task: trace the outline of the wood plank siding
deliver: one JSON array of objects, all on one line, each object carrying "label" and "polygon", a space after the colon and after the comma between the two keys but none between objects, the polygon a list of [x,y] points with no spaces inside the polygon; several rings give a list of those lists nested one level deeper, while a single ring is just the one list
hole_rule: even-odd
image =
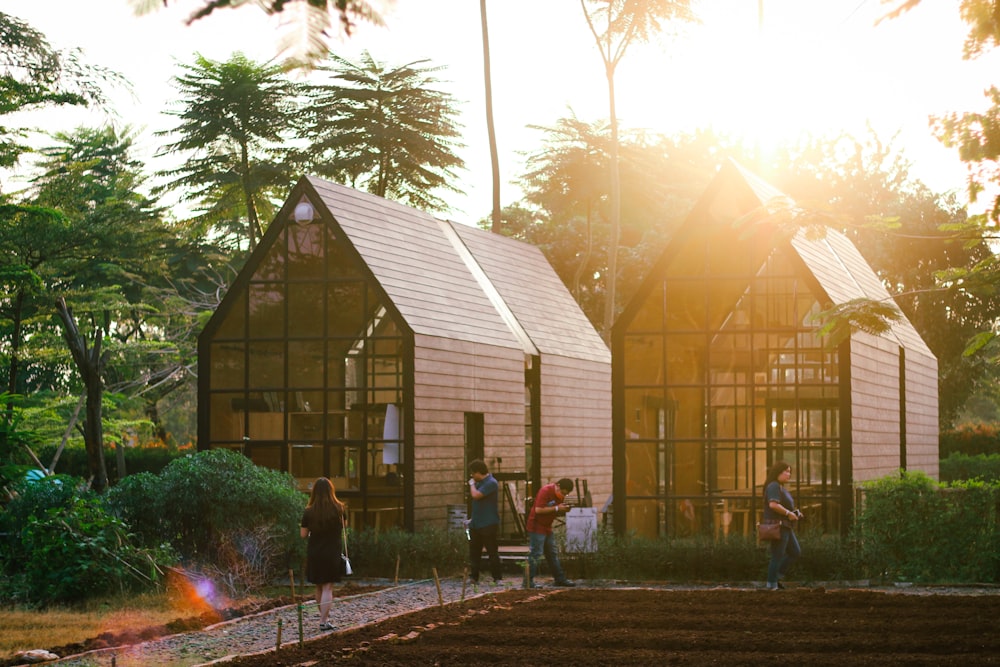
[{"label": "wood plank siding", "polygon": [[446,506],[465,503],[465,461],[464,424],[465,412],[479,412],[485,415],[485,450],[489,465],[499,455],[512,470],[519,460],[523,470],[524,449],[524,355],[520,351],[418,335],[415,340],[414,397],[414,477],[415,481],[414,506],[415,527],[430,526],[443,527],[447,521]]},{"label": "wood plank siding", "polygon": [[542,467],[542,482],[555,481],[562,477],[586,479],[595,506],[601,507],[612,491],[611,403],[609,394],[611,382],[609,365],[598,362],[582,363],[578,360],[551,355],[546,357],[542,367],[542,424],[542,441],[546,453]]}]

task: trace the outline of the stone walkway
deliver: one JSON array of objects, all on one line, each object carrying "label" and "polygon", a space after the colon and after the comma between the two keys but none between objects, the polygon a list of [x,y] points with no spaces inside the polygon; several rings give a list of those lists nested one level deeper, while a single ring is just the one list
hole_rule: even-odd
[{"label": "stone walkway", "polygon": [[[192,667],[232,657],[276,648],[280,622],[282,646],[295,645],[299,640],[299,605],[292,605],[224,622],[193,632],[173,635],[133,645],[98,650],[45,663],[67,667]],[[329,621],[338,630],[365,625],[430,606],[473,598],[507,587],[519,587],[521,583],[510,580],[494,587],[490,585],[466,586],[464,594],[461,579],[442,579],[439,585],[433,580],[415,581],[373,592],[335,599]],[[301,604],[302,638],[308,640],[328,633],[319,630],[318,610],[314,600]]]}]

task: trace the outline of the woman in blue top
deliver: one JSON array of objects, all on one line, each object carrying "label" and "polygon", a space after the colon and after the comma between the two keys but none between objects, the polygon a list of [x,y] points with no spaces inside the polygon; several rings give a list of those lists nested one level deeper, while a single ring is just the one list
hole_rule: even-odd
[{"label": "woman in blue top", "polygon": [[778,460],[769,468],[764,485],[764,522],[781,521],[781,539],[770,542],[770,560],[768,568],[766,586],[769,591],[783,588],[779,581],[785,576],[788,569],[800,556],[801,549],[793,528],[802,515],[795,507],[794,501],[790,493],[785,487],[791,477],[792,468],[786,461]]}]

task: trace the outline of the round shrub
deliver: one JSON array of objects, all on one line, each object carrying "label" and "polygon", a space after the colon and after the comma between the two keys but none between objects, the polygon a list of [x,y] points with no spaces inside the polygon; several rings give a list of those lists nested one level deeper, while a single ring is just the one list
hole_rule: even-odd
[{"label": "round shrub", "polygon": [[170,559],[166,553],[135,546],[124,523],[107,511],[101,498],[77,485],[79,481],[64,477],[44,479],[19,485],[0,522],[0,526],[9,540],[0,559],[0,566],[7,581],[2,593],[7,599],[29,604],[42,604],[72,602],[93,596],[144,588],[157,583]]},{"label": "round shrub", "polygon": [[187,560],[213,562],[219,558],[218,550],[222,535],[259,534],[262,526],[270,526],[280,549],[291,558],[299,556],[304,548],[297,531],[307,498],[297,488],[293,477],[288,473],[258,466],[240,453],[220,449],[199,452],[176,459],[166,466],[160,475],[141,474],[128,477],[109,491],[109,503],[149,545],[154,540],[166,540]]}]

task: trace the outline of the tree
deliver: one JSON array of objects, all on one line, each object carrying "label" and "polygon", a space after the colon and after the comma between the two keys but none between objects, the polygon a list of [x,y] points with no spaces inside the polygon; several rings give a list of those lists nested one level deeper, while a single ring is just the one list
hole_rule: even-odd
[{"label": "tree", "polygon": [[[107,475],[103,459],[103,406],[104,376],[111,352],[105,344],[113,330],[120,336],[131,314],[142,309],[143,285],[164,269],[161,259],[171,237],[160,224],[160,212],[150,199],[140,193],[143,183],[140,163],[131,157],[132,138],[128,131],[120,135],[114,129],[80,129],[73,133],[55,135],[58,145],[42,150],[41,174],[32,180],[31,200],[33,215],[14,216],[4,232],[18,236],[24,245],[3,254],[4,265],[21,268],[23,278],[8,305],[15,322],[26,322],[25,314],[35,314],[33,340],[52,341],[45,328],[44,316],[58,315],[69,356],[42,363],[60,367],[52,377],[71,387],[71,365],[75,365],[86,399],[86,417],[81,427],[95,490],[106,487]],[[11,372],[9,383],[31,390]],[[25,339],[19,331],[14,331],[14,339]],[[68,304],[75,303],[79,316]]]},{"label": "tree", "polygon": [[[124,79],[119,75],[106,69],[87,65],[82,62],[78,50],[63,52],[55,50],[41,33],[15,17],[0,11],[0,117],[16,111],[25,111],[44,106],[102,104],[105,100],[105,91],[109,85],[125,85]],[[23,129],[0,126],[0,167],[11,167],[28,148],[23,142],[25,134]]]},{"label": "tree", "polygon": [[[341,32],[350,37],[359,19],[376,25],[383,25],[383,20],[370,1],[364,0],[261,0],[251,3],[228,0],[206,0],[199,9],[191,13],[187,21],[189,25],[221,9],[234,8],[252,4],[270,15],[291,16],[284,26],[285,31],[279,51],[290,54],[287,59],[290,65],[312,67],[329,53],[328,38],[333,32],[333,20],[335,16]],[[137,14],[142,15],[168,4],[167,0],[128,0]]]},{"label": "tree", "polygon": [[621,229],[621,183],[619,169],[619,131],[615,97],[615,74],[630,45],[648,40],[662,29],[664,23],[673,20],[695,21],[689,0],[580,0],[583,13],[601,56],[607,81],[611,135],[610,190],[611,242],[609,250],[608,274],[603,323],[600,329],[608,336],[617,313],[616,304],[617,259]]},{"label": "tree", "polygon": [[310,143],[305,160],[312,172],[424,210],[445,211],[448,205],[433,191],[440,189],[460,192],[454,184],[456,169],[464,168],[464,162],[456,155],[460,133],[454,97],[436,87],[440,82],[432,75],[442,68],[424,66],[424,60],[389,69],[365,51],[357,65],[337,56],[331,56],[333,65],[319,68],[333,75],[330,83],[312,85],[309,92],[312,102],[305,110],[309,125],[306,135]]},{"label": "tree", "polygon": [[[505,210],[504,232],[539,246],[597,329],[607,300],[610,248],[614,242],[610,226],[608,178],[613,148],[608,123],[586,123],[574,117],[560,119],[554,127],[535,127],[546,133],[543,148],[527,157],[527,171],[521,180],[526,202],[536,213],[533,223],[525,223],[525,212],[512,208]],[[668,239],[712,177],[716,167],[715,138],[704,134],[669,139],[631,132],[620,140],[620,167],[622,172],[621,247],[628,247],[629,261],[625,262],[618,290],[623,297],[630,297],[662,251]]]},{"label": "tree", "polygon": [[[931,124],[939,140],[946,146],[957,149],[960,157],[967,164],[969,197],[973,202],[989,188],[996,191],[1000,183],[1000,89],[992,85],[985,93],[990,106],[983,112],[953,113],[933,118]],[[994,251],[997,224],[1000,220],[1000,194],[994,196],[987,214],[969,217],[964,223],[951,225],[948,230],[970,246],[979,244],[981,259],[973,265],[955,265],[940,274],[941,284],[961,298],[973,303],[991,302],[1000,283],[1000,263]],[[962,0],[959,6],[960,15],[969,27],[963,54],[966,59],[975,58],[1000,44],[1000,26],[997,3],[992,0]],[[994,363],[999,357],[997,328],[994,320],[986,323],[965,349],[968,355],[986,351]],[[893,18],[917,6],[921,0],[882,0],[883,4],[895,6],[886,18]]]},{"label": "tree", "polygon": [[288,144],[297,133],[299,85],[290,81],[280,67],[256,63],[238,52],[225,62],[217,62],[198,55],[193,64],[182,65],[183,73],[173,78],[179,93],[179,109],[166,112],[181,119],[172,131],[159,132],[157,136],[177,136],[176,141],[163,147],[158,155],[178,153],[189,155],[182,165],[158,174],[173,180],[157,190],[184,189],[183,200],[196,202],[200,212],[196,219],[206,234],[209,230],[247,239],[251,252],[263,234],[261,218],[270,219],[275,209],[274,201],[293,181],[293,168],[288,159],[290,152]]},{"label": "tree", "polygon": [[501,227],[500,188],[499,163],[493,112],[492,81],[490,59],[489,36],[487,16],[487,5],[486,0],[480,0],[480,6],[484,67],[485,99],[487,128],[491,159],[492,189],[492,200],[491,231],[499,234]]}]

